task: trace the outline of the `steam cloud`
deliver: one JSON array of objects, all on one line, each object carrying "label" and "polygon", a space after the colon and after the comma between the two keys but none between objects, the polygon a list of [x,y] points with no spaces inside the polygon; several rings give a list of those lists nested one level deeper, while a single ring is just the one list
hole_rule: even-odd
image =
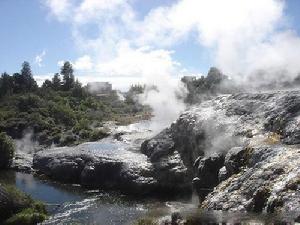
[{"label": "steam cloud", "polygon": [[[183,42],[197,41],[199,49],[207,51],[212,65],[216,66],[236,81],[244,83],[252,79],[253,83],[269,82],[275,80],[285,81],[294,78],[300,70],[300,65],[298,61],[300,57],[300,38],[292,27],[285,12],[286,2],[282,0],[209,0],[184,0],[174,1],[170,4],[154,7],[145,15],[141,17],[136,10],[132,1],[126,0],[92,0],[70,1],[47,0],[44,4],[50,9],[50,14],[55,17],[58,21],[71,24],[74,40],[79,49],[84,54],[76,61],[78,70],[85,69],[95,74],[102,79],[105,75],[108,80],[118,77],[129,84],[138,78],[140,82],[158,86],[158,92],[151,91],[140,98],[143,102],[151,105],[154,110],[156,124],[161,124],[162,120],[169,124],[184,108],[184,104],[176,98],[176,93],[181,91],[180,87],[173,85],[178,76],[190,72],[173,57],[173,47]],[[89,38],[86,32],[86,26],[91,26],[99,33],[97,37]],[[83,80],[96,79],[92,77],[84,76]],[[263,70],[263,73],[256,73]]]},{"label": "steam cloud", "polygon": [[31,154],[35,153],[37,146],[39,146],[37,142],[33,141],[33,131],[31,130],[27,130],[24,135],[22,139],[19,139],[15,140],[16,149],[17,153],[22,153]]}]

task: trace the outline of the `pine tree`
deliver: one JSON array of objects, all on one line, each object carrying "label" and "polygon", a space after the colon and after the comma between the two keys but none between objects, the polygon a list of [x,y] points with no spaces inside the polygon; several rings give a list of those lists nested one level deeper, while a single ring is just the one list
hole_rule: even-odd
[{"label": "pine tree", "polygon": [[13,92],[13,86],[14,84],[13,79],[10,75],[5,72],[1,75],[0,82],[0,97],[7,95],[11,95]]},{"label": "pine tree", "polygon": [[65,91],[69,91],[72,87],[74,87],[75,80],[73,72],[74,72],[72,66],[70,62],[66,61],[62,67],[61,69],[61,73],[63,76],[63,88]]},{"label": "pine tree", "polygon": [[52,79],[52,88],[57,91],[61,89],[61,79],[59,73],[55,73],[54,77]]},{"label": "pine tree", "polygon": [[25,61],[22,65],[21,74],[20,74],[21,76],[19,80],[21,83],[20,85],[21,91],[33,91],[37,89],[37,85],[35,80],[33,78],[31,68],[29,63]]}]

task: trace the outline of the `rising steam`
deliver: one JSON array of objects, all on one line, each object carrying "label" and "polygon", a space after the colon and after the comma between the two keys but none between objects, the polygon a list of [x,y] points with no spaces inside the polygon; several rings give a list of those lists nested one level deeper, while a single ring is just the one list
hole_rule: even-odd
[{"label": "rising steam", "polygon": [[[56,17],[58,21],[71,24],[73,37],[76,45],[83,54],[85,61],[80,56],[80,68],[87,68],[100,78],[107,77],[108,81],[115,77],[124,77],[119,83],[124,83],[125,77],[129,86],[133,78],[149,85],[155,85],[158,90],[146,92],[141,101],[150,105],[154,110],[154,124],[163,126],[173,120],[184,109],[184,105],[177,97],[177,93],[182,88],[174,86],[173,80],[184,71],[189,71],[173,57],[173,50],[182,43],[192,43],[200,51],[208,52],[209,64],[217,67],[237,83],[255,86],[275,82],[283,82],[295,78],[300,70],[300,39],[297,33],[293,28],[286,11],[286,0],[209,0],[185,0],[173,1],[167,5],[160,5],[152,8],[141,17],[135,6],[139,1],[116,0],[106,1],[83,0],[77,1],[65,1],[69,4],[63,4],[55,0],[47,0],[45,4],[50,10],[50,14]],[[91,25],[98,33],[98,37],[89,37],[86,32],[85,25]],[[199,57],[198,61],[199,65],[204,64]],[[81,78],[87,80],[87,75]],[[206,70],[198,73],[205,74]]]}]

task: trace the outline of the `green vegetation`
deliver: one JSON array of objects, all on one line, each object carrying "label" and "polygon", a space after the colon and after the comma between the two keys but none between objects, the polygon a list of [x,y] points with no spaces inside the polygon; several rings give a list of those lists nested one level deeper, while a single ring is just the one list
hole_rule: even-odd
[{"label": "green vegetation", "polygon": [[212,95],[214,95],[218,93],[228,93],[233,92],[237,89],[236,88],[233,83],[229,79],[229,78],[216,68],[212,67],[209,71],[206,77],[202,76],[198,78],[191,76],[186,76],[181,79],[181,80],[185,85],[187,89],[188,92],[186,98],[185,97],[185,102],[191,104],[198,103]]},{"label": "green vegetation", "polygon": [[[0,132],[5,132],[14,139],[22,137],[29,130],[33,132],[33,139],[43,145],[71,145],[80,143],[84,141],[94,141],[102,138],[106,136],[103,130],[96,129],[104,122],[110,120],[125,123],[140,119],[146,114],[146,108],[142,106],[135,101],[129,101],[129,97],[133,99],[139,86],[134,86],[129,93],[126,101],[121,101],[114,90],[104,96],[98,97],[89,93],[87,89],[81,85],[79,81],[75,79],[73,69],[71,63],[65,62],[61,69],[60,73],[56,73],[51,80],[46,80],[41,87],[38,87],[33,77],[29,63],[24,62],[20,73],[16,73],[11,76],[4,72],[0,79]],[[138,93],[141,93],[142,89]]]},{"label": "green vegetation", "polygon": [[45,220],[47,219],[47,215],[39,212],[34,208],[27,208],[16,214],[7,220],[5,221],[4,225],[21,225],[19,224],[26,225],[34,225],[40,223]]},{"label": "green vegetation", "polygon": [[1,186],[6,194],[8,199],[10,199],[10,204],[6,208],[1,210],[1,219],[8,218],[4,221],[4,225],[15,225],[20,224],[29,225],[33,225],[41,222],[47,218],[47,213],[44,205],[40,202],[34,200],[27,195],[23,193],[18,190],[13,186],[9,185]]},{"label": "green vegetation", "polygon": [[12,139],[3,132],[1,132],[0,135],[0,169],[2,169],[9,168],[12,162],[12,161],[14,154],[15,147]]}]

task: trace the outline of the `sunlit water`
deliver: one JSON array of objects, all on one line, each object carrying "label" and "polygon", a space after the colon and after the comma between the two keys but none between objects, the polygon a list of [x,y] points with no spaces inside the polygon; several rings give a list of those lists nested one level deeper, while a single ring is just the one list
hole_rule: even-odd
[{"label": "sunlit water", "polygon": [[2,172],[0,176],[0,182],[15,184],[17,188],[30,195],[35,199],[43,201],[47,205],[47,209],[50,215],[50,219],[43,224],[92,224],[123,225],[132,224],[138,219],[145,216],[149,216],[159,218],[167,215],[177,209],[191,207],[195,207],[191,204],[189,204],[189,200],[177,201],[170,201],[155,199],[135,199],[131,196],[125,196],[116,192],[104,192],[97,190],[90,190],[84,189],[78,186],[70,185],[64,185],[41,179],[30,174],[26,174],[12,171]]},{"label": "sunlit water", "polygon": [[8,171],[0,173],[0,182],[12,184],[35,199],[43,201],[47,205],[47,209],[51,218],[42,224],[71,224],[116,225],[128,225],[133,224],[140,218],[146,217],[155,218],[161,221],[169,218],[170,214],[174,212],[181,212],[182,215],[186,216],[202,222],[198,224],[256,224],[294,224],[293,215],[287,214],[278,215],[272,214],[253,214],[231,213],[217,212],[213,211],[209,212],[201,212],[197,207],[197,203],[191,199],[180,199],[174,200],[148,198],[150,199],[135,199],[131,196],[126,196],[116,192],[107,192],[96,190],[89,190],[73,185],[63,185],[50,181],[41,179],[30,174],[26,174],[12,171]]}]

